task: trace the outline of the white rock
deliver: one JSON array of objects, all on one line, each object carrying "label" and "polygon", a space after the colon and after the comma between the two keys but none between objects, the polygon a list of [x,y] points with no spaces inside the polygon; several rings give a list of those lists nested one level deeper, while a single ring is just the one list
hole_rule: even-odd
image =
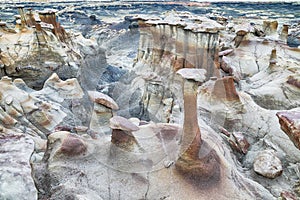
[{"label": "white rock", "polygon": [[259,174],[265,177],[270,178],[275,178],[282,174],[283,168],[282,170],[282,165],[280,159],[277,157],[276,156],[273,150],[266,150],[261,152],[257,155],[257,156],[254,161],[254,171]]}]

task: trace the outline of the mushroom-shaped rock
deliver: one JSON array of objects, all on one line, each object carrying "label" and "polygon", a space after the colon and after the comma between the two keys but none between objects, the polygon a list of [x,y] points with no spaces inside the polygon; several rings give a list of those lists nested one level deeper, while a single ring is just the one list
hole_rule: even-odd
[{"label": "mushroom-shaped rock", "polygon": [[0,27],[5,26],[6,26],[6,22],[0,21]]},{"label": "mushroom-shaped rock", "polygon": [[294,111],[281,111],[283,112],[279,112],[276,114],[279,119],[279,122],[281,126],[281,128],[288,136],[297,148],[300,149],[300,112]]},{"label": "mushroom-shaped rock", "polygon": [[118,110],[119,108],[119,107],[115,101],[110,97],[109,96],[99,92],[95,91],[88,91],[88,94],[91,100],[96,103],[103,105],[114,110]]},{"label": "mushroom-shaped rock", "polygon": [[235,47],[238,47],[243,40],[246,35],[248,34],[249,30],[249,28],[245,26],[240,26],[236,28],[236,37],[234,39]]},{"label": "mushroom-shaped rock", "polygon": [[113,113],[112,110],[116,110],[119,109],[119,108],[116,102],[110,97],[109,96],[99,92],[93,91],[88,91],[89,98],[94,102],[95,102],[90,124],[90,129],[96,132],[99,132],[107,134],[110,133],[111,129],[109,127],[110,122],[108,121],[113,117]]},{"label": "mushroom-shaped rock", "polygon": [[115,116],[110,119],[110,128],[114,130],[112,130],[111,143],[115,145],[115,146],[125,150],[132,150],[136,147],[134,146],[138,146],[138,142],[137,141],[131,132],[139,130],[139,127],[134,124],[129,120],[123,117],[119,116]]},{"label": "mushroom-shaped rock", "polygon": [[248,27],[243,27],[245,26],[236,28],[236,32],[235,32],[237,36],[244,36],[249,32]]},{"label": "mushroom-shaped rock", "polygon": [[220,178],[220,160],[218,156],[215,151],[206,145],[205,150],[208,153],[199,157],[201,145],[202,143],[200,129],[198,124],[197,111],[197,88],[198,83],[205,80],[205,75],[206,71],[202,69],[181,69],[176,73],[182,76],[186,80],[183,80],[184,111],[184,116],[183,133],[180,154],[178,159],[175,164],[176,169],[187,178],[190,180],[203,181],[207,185],[216,183]]},{"label": "mushroom-shaped rock", "polygon": [[[189,69],[185,68],[177,71],[177,72],[183,79],[183,84],[184,108],[184,114],[183,137],[183,142],[182,147],[186,154],[193,157],[193,158],[197,158],[199,152],[201,140],[201,135],[200,130],[198,125],[197,112],[197,82],[205,81],[205,76],[206,70],[202,69]],[[184,149],[187,148],[187,151]]]},{"label": "mushroom-shaped rock", "polygon": [[254,166],[253,164],[254,170],[255,172],[267,178],[271,178],[272,179],[277,177],[281,175],[283,170],[282,167],[282,165],[280,159],[275,155],[274,151],[270,150],[264,150],[258,154],[254,161]]}]

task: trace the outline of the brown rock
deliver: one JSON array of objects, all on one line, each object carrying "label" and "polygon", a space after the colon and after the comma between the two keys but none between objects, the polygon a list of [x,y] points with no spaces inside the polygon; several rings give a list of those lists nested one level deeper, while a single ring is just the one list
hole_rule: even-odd
[{"label": "brown rock", "polygon": [[86,144],[85,144],[83,140],[82,140],[76,136],[72,134],[69,135],[69,136],[64,139],[61,145],[60,151],[65,155],[70,156],[75,156],[80,155],[86,152],[87,150]]},{"label": "brown rock", "polygon": [[278,22],[276,21],[263,21],[263,30],[265,34],[266,32],[266,35],[271,35],[276,33],[278,26]]},{"label": "brown rock", "polygon": [[115,145],[115,146],[124,150],[126,150],[130,151],[139,146],[137,141],[132,133],[132,131],[136,131],[140,129],[130,121],[125,118],[119,116],[115,116],[110,119],[110,126],[113,130],[112,129],[111,143]]},{"label": "brown rock", "polygon": [[276,49],[272,49],[272,51],[270,57],[269,63],[269,67],[272,67],[276,65],[277,61],[277,56]]},{"label": "brown rock", "polygon": [[219,128],[221,132],[222,133],[228,137],[232,136],[231,135],[230,132],[225,129],[226,128],[221,127]]},{"label": "brown rock", "polygon": [[300,89],[300,75],[290,75],[288,78],[287,83],[299,89]]},{"label": "brown rock", "polygon": [[236,31],[235,34],[236,32],[236,37],[234,39],[234,43],[236,48],[239,47],[239,46],[244,39],[245,37],[249,32],[248,26],[247,28],[244,24],[243,26],[237,27]]},{"label": "brown rock", "polygon": [[233,132],[233,134],[232,134],[239,148],[240,152],[244,153],[242,154],[247,154],[248,150],[250,146],[249,142],[247,140],[241,132]]},{"label": "brown rock", "polygon": [[50,24],[53,26],[53,32],[62,42],[66,42],[67,38],[68,37],[66,32],[62,26],[61,27],[60,23],[56,21],[56,12],[53,10],[46,10],[44,11],[40,11],[39,13],[39,17],[41,21],[45,23]]},{"label": "brown rock", "polygon": [[162,140],[171,140],[175,137],[177,136],[181,129],[181,127],[180,126],[176,124],[164,123],[158,123],[156,128],[160,131],[156,134],[156,137],[160,138]]},{"label": "brown rock", "polygon": [[277,114],[276,114],[279,119],[279,122],[281,126],[281,129],[286,133],[297,148],[300,149],[300,112],[294,111],[283,111],[281,112],[277,112]]},{"label": "brown rock", "polygon": [[249,31],[247,27],[241,27],[235,30],[237,31],[235,32],[237,36],[243,36],[247,35]]},{"label": "brown rock", "polygon": [[288,24],[283,24],[280,36],[280,39],[285,42],[287,41],[288,32],[289,26]]},{"label": "brown rock", "polygon": [[87,152],[87,144],[78,136],[69,132],[65,131],[58,131],[60,132],[55,132],[49,135],[48,138],[48,149],[55,149],[55,155],[60,156],[64,155],[67,156],[72,157],[82,155]]},{"label": "brown rock", "polygon": [[239,96],[237,92],[234,84],[234,80],[232,76],[228,76],[217,80],[215,83],[212,94],[213,94],[215,98],[230,101],[240,101]]}]

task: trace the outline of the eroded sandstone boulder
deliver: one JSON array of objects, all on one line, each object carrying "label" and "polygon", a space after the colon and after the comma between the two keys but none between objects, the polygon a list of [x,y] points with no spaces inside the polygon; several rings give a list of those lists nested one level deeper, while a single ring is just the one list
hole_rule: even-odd
[{"label": "eroded sandstone boulder", "polygon": [[275,154],[274,151],[269,150],[265,150],[265,151],[260,152],[255,159],[253,166],[255,172],[267,178],[271,178],[273,179],[281,175],[283,170],[281,162]]}]

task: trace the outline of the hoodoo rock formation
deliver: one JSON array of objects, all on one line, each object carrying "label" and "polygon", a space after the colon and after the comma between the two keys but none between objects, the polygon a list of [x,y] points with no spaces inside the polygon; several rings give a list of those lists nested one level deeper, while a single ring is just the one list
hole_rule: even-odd
[{"label": "hoodoo rock formation", "polygon": [[[205,81],[205,75],[206,71],[202,69],[186,69],[188,68],[178,70],[177,73],[184,79],[182,84],[184,100],[184,115],[183,132],[181,148],[181,154],[176,162],[176,168],[187,177],[197,182],[198,181],[207,186],[213,183],[214,184],[219,181],[220,177],[220,159],[215,151],[209,146],[204,147],[203,142],[201,138],[201,134],[200,129],[198,124],[197,103],[197,86]],[[204,149],[205,148],[206,155],[199,155],[201,148]]]}]

